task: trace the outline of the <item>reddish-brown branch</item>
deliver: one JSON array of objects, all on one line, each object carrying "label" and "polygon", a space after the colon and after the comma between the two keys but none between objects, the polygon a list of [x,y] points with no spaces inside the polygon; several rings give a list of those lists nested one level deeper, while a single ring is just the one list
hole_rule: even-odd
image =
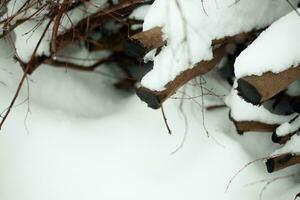
[{"label": "reddish-brown branch", "polygon": [[36,53],[45,35],[51,24],[53,20],[54,19],[51,19],[46,26],[35,48],[30,60],[24,67],[24,69],[25,69],[22,77],[20,81],[14,96],[11,102],[0,123],[0,130],[2,129],[3,125],[4,124],[14,105],[16,101],[18,96],[19,96],[20,91],[25,81],[29,71],[31,68],[32,63],[36,63],[35,58],[36,60]]},{"label": "reddish-brown branch", "polygon": [[113,57],[107,57],[109,58],[101,59],[95,63],[91,65],[87,66],[80,65],[73,63],[64,61],[54,60],[50,58],[49,59],[45,59],[43,63],[46,64],[51,65],[55,67],[61,67],[75,70],[84,71],[90,72],[95,70],[98,66],[104,63],[113,62],[115,62],[114,61]]},{"label": "reddish-brown branch", "polygon": [[57,38],[57,50],[61,49],[65,47],[76,40],[86,39],[87,35],[86,34],[90,32],[96,28],[102,25],[106,22],[110,20],[114,20],[115,18],[113,14],[118,12],[119,18],[124,18],[130,14],[132,10],[141,5],[145,4],[146,0],[124,0],[122,1],[121,1],[117,4],[108,8],[91,15],[87,18],[83,19],[73,27]]},{"label": "reddish-brown branch", "polygon": [[69,3],[70,0],[64,0],[62,4],[59,7],[59,9],[57,15],[55,17],[52,30],[51,48],[51,53],[54,54],[57,52],[57,40],[58,32],[61,21],[62,18],[65,13],[66,12],[68,11]]},{"label": "reddish-brown branch", "polygon": [[[55,36],[54,37],[51,43],[52,52],[57,52],[65,47],[70,44],[78,40],[86,40],[88,37],[88,33],[92,31],[96,28],[102,25],[110,20],[114,20],[115,19],[112,14],[116,12],[122,16],[123,18],[129,15],[133,9],[148,2],[144,0],[122,0],[117,4],[106,9],[102,10],[97,13],[93,14],[86,18],[81,20],[76,26],[71,28],[61,35]],[[30,69],[26,73],[30,74],[41,64],[50,57],[44,56],[37,56],[32,60],[34,61],[29,65]],[[23,63],[23,67],[28,65],[20,60],[18,62]],[[117,49],[119,47],[113,46]],[[25,70],[25,67],[22,68]]]}]

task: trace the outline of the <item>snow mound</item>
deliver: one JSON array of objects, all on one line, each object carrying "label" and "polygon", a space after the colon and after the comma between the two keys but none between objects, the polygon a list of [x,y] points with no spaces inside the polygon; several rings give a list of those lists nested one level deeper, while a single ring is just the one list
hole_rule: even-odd
[{"label": "snow mound", "polygon": [[144,20],[145,16],[147,15],[148,11],[151,6],[149,5],[144,5],[146,6],[142,6],[137,8],[131,13],[129,17],[130,19],[139,20]]},{"label": "snow mound", "polygon": [[[248,0],[238,1],[234,0],[212,1],[205,1],[193,0],[185,1],[163,0],[156,0],[150,9],[145,19],[143,30],[147,30],[159,26],[163,28],[164,36],[167,40],[167,46],[163,47],[160,53],[153,58],[154,62],[153,70],[148,73],[142,80],[142,85],[150,89],[159,91],[163,90],[166,84],[171,81],[184,70],[191,68],[197,63],[203,60],[209,60],[213,58],[211,45],[212,40],[222,38],[226,36],[232,36],[242,32],[246,32],[255,29],[259,29],[267,26],[285,14],[291,11],[291,6],[283,0]],[[293,5],[297,2],[293,0]]]},{"label": "snow mound", "polygon": [[[237,78],[245,76],[254,75],[260,75],[266,72],[271,71],[275,73],[278,73],[288,68],[293,66],[297,66],[300,62],[300,56],[298,52],[300,48],[299,42],[296,42],[300,34],[300,18],[297,12],[293,11],[288,14],[272,24],[266,31],[262,32],[259,36],[248,48],[244,50],[236,60],[235,65],[235,74]],[[298,8],[298,13],[300,10]]]}]

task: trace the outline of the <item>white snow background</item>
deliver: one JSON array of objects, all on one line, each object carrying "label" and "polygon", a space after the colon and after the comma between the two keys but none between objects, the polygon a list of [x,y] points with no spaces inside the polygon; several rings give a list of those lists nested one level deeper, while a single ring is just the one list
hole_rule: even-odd
[{"label": "white snow background", "polygon": [[[81,200],[154,199],[158,200],[175,199],[209,199],[248,200],[258,199],[263,186],[262,182],[245,188],[245,185],[257,180],[279,176],[290,173],[286,170],[282,173],[277,173],[271,176],[267,174],[263,162],[259,162],[245,169],[233,182],[227,193],[225,191],[228,181],[248,162],[267,155],[273,151],[275,147],[270,145],[270,135],[250,133],[242,137],[237,136],[231,123],[228,119],[228,109],[223,109],[205,113],[205,123],[208,130],[224,147],[207,137],[202,124],[202,113],[198,105],[187,101],[185,105],[185,113],[188,117],[188,136],[183,148],[173,155],[169,155],[179,146],[184,134],[184,121],[176,100],[169,100],[165,106],[167,117],[173,132],[172,136],[168,135],[160,112],[149,109],[137,97],[116,91],[112,86],[113,80],[102,75],[59,69],[43,65],[31,76],[29,83],[30,99],[30,112],[26,120],[27,104],[22,104],[14,108],[0,134],[0,200]],[[0,102],[1,110],[5,109],[13,96],[22,72],[19,66],[12,61],[8,45],[1,40],[0,91],[1,95]],[[283,179],[269,186],[263,196],[264,199],[292,199],[300,187],[293,188],[295,180]],[[25,85],[19,98],[19,104],[27,98],[27,86]],[[293,189],[285,194],[288,188]]]},{"label": "white snow background", "polygon": [[[184,104],[184,112],[188,119],[188,135],[183,147],[176,154],[171,154],[180,144],[184,137],[185,129],[184,117],[179,108],[179,100],[169,99],[164,106],[173,135],[168,134],[160,111],[151,110],[134,95],[118,91],[113,88],[114,79],[97,73],[85,73],[42,65],[30,78],[24,86],[16,104],[0,134],[0,200],[120,200],[137,200],[170,200],[194,199],[221,200],[248,200],[259,199],[265,183],[261,182],[247,186],[246,185],[262,179],[267,180],[297,172],[297,166],[269,175],[262,161],[257,162],[244,170],[234,179],[229,190],[225,193],[228,183],[241,168],[249,162],[270,155],[280,145],[271,144],[270,133],[247,133],[242,137],[237,135],[233,125],[228,118],[228,109],[221,109],[204,113],[205,125],[212,137],[208,138],[204,129],[202,109],[194,101],[186,100]],[[9,104],[15,92],[22,73],[20,66],[12,61],[12,51],[6,42],[0,39],[0,111],[4,110]],[[267,200],[282,200],[293,199],[300,189],[296,179],[287,178],[278,180],[268,186],[261,197]],[[209,82],[206,87],[218,89],[218,93],[224,94],[229,93],[208,75],[206,78]],[[19,48],[25,54],[30,53],[30,46]],[[86,56],[84,50],[77,52],[73,50],[73,54]],[[205,104],[215,104],[214,100],[205,98]],[[107,74],[111,73],[108,66],[100,69]],[[268,0],[265,4],[274,4],[283,2]],[[193,93],[196,88],[190,87],[189,92]],[[29,95],[29,104],[23,103]],[[287,12],[292,9],[286,5]],[[20,46],[27,46],[24,42]],[[28,104],[30,109],[28,114]]]}]

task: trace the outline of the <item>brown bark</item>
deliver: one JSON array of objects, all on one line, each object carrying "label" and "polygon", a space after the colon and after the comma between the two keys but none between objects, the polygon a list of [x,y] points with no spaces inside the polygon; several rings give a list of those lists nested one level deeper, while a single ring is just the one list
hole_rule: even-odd
[{"label": "brown bark", "polygon": [[251,132],[249,131],[260,132],[271,132],[275,130],[278,125],[276,124],[267,124],[255,121],[237,121],[234,123],[239,134],[241,134],[245,132]]},{"label": "brown bark", "polygon": [[276,74],[272,72],[267,72],[260,76],[255,75],[243,77],[238,80],[238,86],[237,90],[239,95],[248,102],[249,102],[255,105],[259,105],[275,96],[277,94],[286,89],[289,85],[300,77],[300,65],[290,68],[286,70]]},{"label": "brown bark", "polygon": [[234,124],[238,133],[241,135],[245,132],[252,132],[250,131],[257,132],[271,132],[275,131],[279,124],[268,124],[256,121],[237,121],[234,119],[233,118],[229,112],[229,118]]},{"label": "brown bark", "polygon": [[[156,109],[160,108],[161,104],[169,97],[175,93],[177,89],[178,89],[186,83],[197,76],[202,75],[206,73],[212,69],[225,55],[225,49],[224,44],[231,42],[236,42],[242,38],[251,39],[255,38],[257,31],[249,31],[251,32],[237,34],[237,35],[225,37],[221,39],[213,40],[212,43],[212,47],[215,48],[214,53],[214,58],[210,61],[205,61],[201,62],[194,67],[183,72],[165,86],[166,89],[162,91],[153,91],[145,87],[141,87],[137,89],[137,94],[141,100],[147,103],[150,108]],[[139,38],[139,42],[135,44],[142,44],[141,49],[144,49],[144,47],[153,47],[153,46],[157,47],[161,46],[166,43],[162,41],[162,36],[156,36],[160,34],[157,34],[156,34],[155,38],[150,41],[156,41],[155,44],[148,45],[144,45],[141,41],[147,41],[147,43],[151,43],[144,37],[148,37],[149,33],[145,34],[145,32],[138,34],[138,36],[132,36],[138,38]],[[158,33],[160,29],[156,28],[156,31],[152,30],[153,32]],[[146,49],[147,52],[152,49]],[[154,38],[154,35],[150,36]],[[123,51],[127,51],[126,49]]]},{"label": "brown bark", "polygon": [[[148,52],[156,48],[160,48],[167,43],[163,39],[163,33],[161,27],[155,27],[151,29],[143,32],[138,33],[134,35],[124,42],[124,52],[129,56],[134,57],[138,59],[142,59]],[[228,36],[220,39],[216,39],[212,41],[212,46],[219,45],[230,42],[242,40],[244,38],[248,38],[253,37],[254,39],[256,31],[249,31],[251,32],[242,33],[232,36]]]},{"label": "brown bark", "polygon": [[290,139],[294,134],[295,136],[295,133],[291,133],[284,136],[277,136],[275,132],[272,134],[272,141],[275,143],[281,144],[285,144],[289,139],[290,141]]},{"label": "brown bark", "polygon": [[162,36],[163,35],[162,31],[160,27],[155,27],[155,28],[142,32],[136,34],[131,37],[124,42],[124,51],[126,55],[139,59],[142,59],[147,53],[153,49],[162,47],[165,43]]},{"label": "brown bark", "polygon": [[[113,6],[109,7],[94,14],[93,14],[86,18],[81,20],[78,24],[71,28],[63,34],[56,37],[56,42],[52,43],[54,48],[55,52],[57,52],[65,47],[70,44],[78,40],[86,40],[88,37],[90,32],[96,28],[102,25],[110,20],[118,19],[127,17],[131,12],[135,8],[148,2],[144,0],[122,0],[117,4]],[[41,64],[47,61],[51,56],[45,56],[36,56],[35,61],[30,63],[30,67],[27,73],[30,74]],[[18,60],[22,66],[27,66],[27,63],[23,63],[22,61]],[[116,12],[119,17],[116,17]]]},{"label": "brown bark", "polygon": [[60,26],[61,20],[63,16],[68,10],[70,0],[64,0],[60,6],[58,12],[55,17],[53,24],[52,32],[51,45],[50,44],[51,53],[54,54],[57,52],[57,41],[58,31]]},{"label": "brown bark", "polygon": [[293,154],[289,153],[285,154],[284,154],[273,157],[267,159],[266,163],[267,171],[270,173],[281,170],[282,169],[295,165],[299,163],[300,163],[300,155]]},{"label": "brown bark", "polygon": [[175,93],[179,88],[189,81],[198,76],[206,73],[212,69],[215,65],[219,63],[219,61],[223,58],[226,53],[225,54],[225,49],[223,46],[214,50],[213,55],[214,53],[214,57],[212,60],[208,61],[203,61],[198,64],[194,67],[186,70],[179,75],[172,81],[168,83],[165,87],[166,89],[162,91],[153,91],[147,88],[143,87],[138,88],[137,90],[137,94],[141,100],[147,103],[150,108],[156,109],[160,108],[162,103],[169,97]]}]

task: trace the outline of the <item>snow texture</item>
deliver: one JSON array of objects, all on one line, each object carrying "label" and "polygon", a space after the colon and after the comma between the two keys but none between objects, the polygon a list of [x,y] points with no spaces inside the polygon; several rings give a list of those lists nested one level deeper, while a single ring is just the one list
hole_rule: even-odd
[{"label": "snow texture", "polygon": [[299,135],[295,134],[297,135],[293,135],[289,141],[287,141],[287,143],[281,148],[277,150],[273,153],[273,155],[277,155],[289,153],[296,154],[300,154],[300,142]]},{"label": "snow texture", "polygon": [[298,115],[297,118],[291,122],[286,122],[280,125],[276,130],[276,135],[279,136],[283,136],[287,135],[291,133],[293,133],[299,129],[300,127],[300,118]]},{"label": "snow texture", "polygon": [[129,17],[130,19],[139,20],[144,20],[145,16],[147,15],[148,11],[151,6],[149,5],[144,5],[146,6],[141,6],[137,8],[131,13]]},{"label": "snow texture", "polygon": [[[229,193],[223,194],[228,182],[244,164],[273,152],[277,146],[271,146],[269,135],[259,133],[238,137],[232,124],[228,119],[228,109],[222,109],[201,114],[202,106],[213,105],[216,101],[206,97],[202,105],[197,98],[184,101],[184,112],[178,108],[178,103],[168,99],[165,105],[165,111],[174,134],[168,135],[160,113],[147,108],[136,98],[114,90],[111,68],[102,67],[97,73],[84,73],[41,65],[30,78],[21,91],[18,100],[0,135],[0,186],[0,199],[7,200],[83,200],[106,199],[111,200],[160,199],[169,199],[252,200],[258,197],[263,185],[257,184],[244,188],[243,185],[266,177],[264,166],[256,162],[236,178]],[[179,1],[181,12],[173,0],[156,0],[149,12],[144,25],[145,30],[158,26],[163,27],[164,35],[168,42],[168,46],[163,48],[160,54],[155,56],[156,49],[147,55],[147,59],[154,59],[154,69],[143,81],[144,86],[157,90],[163,89],[166,83],[172,80],[181,72],[199,61],[212,59],[211,40],[266,26],[292,9],[285,1],[273,0],[242,0],[235,4],[236,0],[212,1],[204,1],[204,8],[199,0]],[[18,82],[23,73],[18,63],[12,61],[13,50],[4,40],[0,40],[0,109],[5,110],[17,88]],[[296,115],[282,116],[273,114],[264,108],[254,106],[244,101],[237,94],[233,88],[224,101],[230,107],[232,118],[245,122],[253,120],[271,124],[287,122]],[[43,24],[33,32],[23,35],[32,28],[34,22],[30,21],[16,29],[16,44],[19,56],[25,61],[29,59],[44,26]],[[299,184],[292,188],[295,183],[288,178],[274,184],[265,192],[264,199],[291,200],[299,190]],[[92,58],[79,64],[91,64],[93,59],[109,55],[108,51],[91,55],[84,49],[70,47],[62,54],[83,58]],[[290,152],[300,153],[300,137],[296,135],[284,146],[273,154]],[[48,33],[38,51],[38,55],[50,53],[46,42],[49,38]],[[186,126],[188,132],[187,139],[182,149],[170,157],[171,152],[178,147],[184,136]],[[210,80],[207,74],[207,88],[215,88],[226,87]],[[189,88],[184,92],[192,92],[191,96],[200,95],[198,88]],[[221,145],[206,136],[206,129]],[[83,18],[78,14],[74,14],[74,20]],[[291,93],[295,94],[293,87],[298,88],[296,84],[289,89]],[[188,117],[188,126],[184,122],[184,116]],[[16,8],[21,5],[21,1],[16,1]],[[190,23],[184,27],[184,18]],[[188,31],[187,40],[183,40]],[[29,96],[29,104],[25,101]],[[275,177],[268,174],[268,178]]]},{"label": "snow texture", "polygon": [[236,81],[230,94],[225,98],[226,105],[231,108],[231,115],[235,120],[240,121],[256,121],[268,124],[281,124],[287,122],[294,117],[295,117],[295,114],[294,114],[287,116],[274,114],[272,113],[262,106],[255,106],[245,101],[237,94],[237,90],[235,88],[237,84]]},{"label": "snow texture", "polygon": [[[226,36],[232,36],[236,34],[266,27],[279,18],[292,10],[291,6],[286,1],[278,0],[246,0],[238,1],[234,0],[212,1],[205,1],[193,0],[185,1],[163,0],[156,0],[150,9],[145,19],[144,26],[144,31],[157,26],[163,27],[164,37],[167,41],[167,46],[162,48],[161,52],[153,58],[154,62],[153,70],[148,73],[142,80],[142,85],[150,89],[159,91],[163,90],[166,84],[171,81],[184,70],[191,68],[197,63],[204,60],[209,60],[213,58],[211,45],[212,40],[222,38]],[[298,1],[292,1],[294,4]]]},{"label": "snow texture", "polygon": [[[278,73],[283,71],[291,67],[297,66],[300,62],[300,56],[298,52],[300,48],[300,44],[296,42],[300,33],[300,17],[296,11],[291,11],[291,12],[277,21],[272,24],[268,29],[261,33],[257,39],[246,49],[240,54],[236,60],[235,65],[235,74],[237,78],[245,76],[254,75],[261,75],[265,72],[272,71],[270,72]],[[299,13],[300,9],[297,10]]]},{"label": "snow texture", "polygon": [[[109,199],[107,200],[168,199],[179,200],[186,199],[235,200],[252,200],[258,197],[263,185],[257,184],[245,188],[244,184],[272,176],[265,173],[265,167],[261,164],[257,163],[249,167],[234,180],[228,193],[223,193],[231,177],[245,164],[257,158],[245,150],[240,137],[233,139],[236,135],[232,124],[228,119],[228,108],[205,113],[206,127],[213,136],[226,147],[221,146],[206,136],[202,121],[201,107],[193,101],[184,102],[184,112],[188,119],[188,135],[183,149],[171,156],[170,154],[182,141],[185,127],[182,113],[178,108],[178,102],[168,101],[165,105],[165,111],[174,134],[170,137],[166,132],[161,113],[146,108],[135,95],[130,97],[113,89],[114,80],[110,77],[92,73],[85,73],[42,65],[28,80],[30,96],[30,112],[26,119],[28,104],[23,102],[28,97],[26,85],[21,92],[18,101],[0,134],[0,171],[0,199],[7,200],[82,200]],[[0,40],[1,53],[0,58],[0,92],[2,97],[0,101],[0,110],[5,109],[13,96],[22,72],[20,66],[11,59],[12,54],[7,44]],[[279,199],[279,195],[286,194],[281,200],[286,200],[286,196],[291,197],[296,191],[285,192],[292,184],[292,180],[286,179],[272,185],[264,195],[265,199]],[[248,138],[246,143],[256,151],[266,146],[256,144],[270,141],[264,134],[257,134],[257,137]],[[84,56],[85,52],[79,49],[74,53],[74,48],[70,50],[69,55]],[[208,88],[221,88],[213,82]],[[199,90],[194,89],[192,95],[199,95]],[[205,105],[210,104],[205,100]]]}]

